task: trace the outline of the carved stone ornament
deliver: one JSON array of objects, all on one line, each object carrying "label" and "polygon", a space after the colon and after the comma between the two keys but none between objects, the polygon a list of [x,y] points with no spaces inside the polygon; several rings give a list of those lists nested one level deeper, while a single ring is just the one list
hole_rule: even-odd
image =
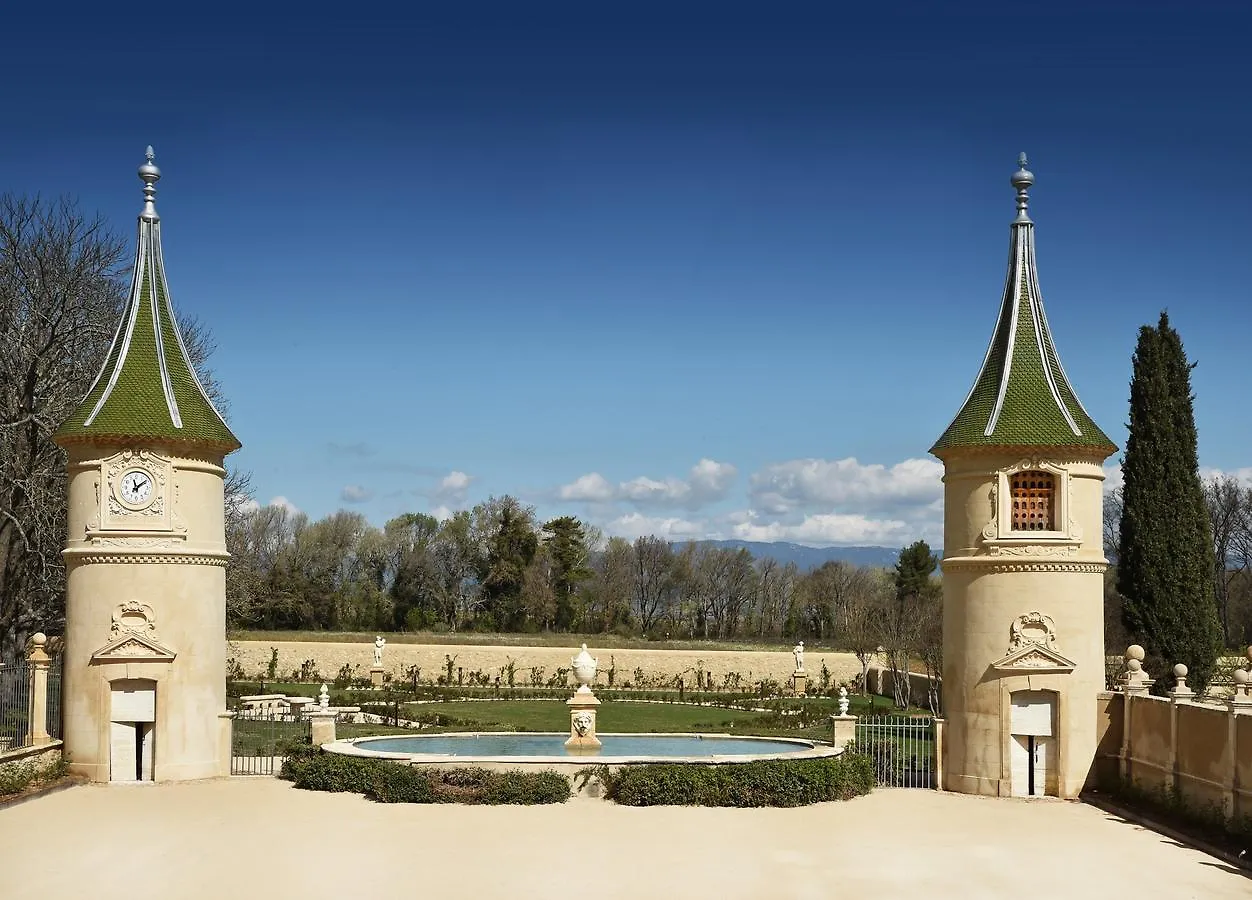
[{"label": "carved stone ornament", "polygon": [[576,734],[580,737],[585,737],[592,727],[594,720],[593,715],[589,712],[582,711],[574,714],[572,718],[572,724]]},{"label": "carved stone ornament", "polygon": [[136,600],[121,603],[114,611],[110,631],[110,640],[92,654],[92,662],[156,661],[169,662],[175,658],[175,652],[157,640],[154,615],[151,607]]},{"label": "carved stone ornament", "polygon": [[1036,610],[1016,618],[1010,626],[1010,641],[1006,655],[992,664],[992,668],[1002,673],[1033,674],[1056,673],[1068,673],[1076,667],[1076,663],[1060,653],[1056,647],[1055,624],[1051,617]]},{"label": "carved stone ornament", "polygon": [[1020,616],[1014,620],[1010,628],[1010,651],[1017,650],[1029,643],[1039,644],[1051,649],[1056,650],[1055,625],[1053,618],[1037,611]]},{"label": "carved stone ornament", "polygon": [[1077,555],[1078,548],[1076,544],[1058,545],[1044,545],[1034,544],[1006,545],[997,544],[989,546],[989,555],[994,556],[1059,558],[1072,557]]},{"label": "carved stone ornament", "polygon": [[136,600],[131,600],[119,605],[113,613],[110,634],[111,638],[115,638],[124,633],[147,637],[152,639],[156,639],[155,618],[154,613],[151,607]]}]

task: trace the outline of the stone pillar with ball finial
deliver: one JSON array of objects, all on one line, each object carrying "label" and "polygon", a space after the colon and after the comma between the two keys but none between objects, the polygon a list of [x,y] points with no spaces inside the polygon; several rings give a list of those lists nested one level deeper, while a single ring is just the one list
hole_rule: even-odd
[{"label": "stone pillar with ball finial", "polygon": [[329,700],[329,691],[327,686],[324,682],[320,688],[318,700],[306,714],[311,723],[311,742],[315,748],[336,741],[336,713],[330,709]]},{"label": "stone pillar with ball finial", "polygon": [[1252,645],[1246,648],[1245,657],[1240,667],[1235,669],[1233,673],[1234,691],[1228,702],[1228,706],[1232,712],[1252,711]]},{"label": "stone pillar with ball finial", "polygon": [[1120,679],[1122,690],[1127,696],[1147,696],[1153,682],[1151,677],[1147,671],[1143,669],[1143,661],[1145,657],[1145,651],[1143,647],[1137,644],[1128,646],[1124,656],[1126,669]]},{"label": "stone pillar with ball finial", "polygon": [[1173,674],[1177,684],[1167,695],[1174,704],[1191,702],[1195,695],[1194,691],[1187,686],[1186,679],[1189,670],[1186,665],[1180,663],[1173,666]]},{"label": "stone pillar with ball finial", "polygon": [[850,702],[846,687],[840,686],[838,693],[838,715],[832,716],[832,743],[839,748],[844,748],[856,739],[856,725],[858,717],[854,715],[849,715]]},{"label": "stone pillar with ball finial", "polygon": [[28,720],[29,724],[29,746],[39,746],[50,743],[52,739],[47,729],[48,674],[50,666],[51,658],[46,651],[47,636],[40,631],[31,638],[27,658],[30,682]]},{"label": "stone pillar with ball finial", "polygon": [[1132,745],[1132,721],[1135,710],[1135,698],[1147,697],[1153,680],[1150,675],[1143,667],[1145,652],[1143,646],[1131,644],[1124,653],[1125,669],[1119,680],[1119,687],[1124,696],[1123,721],[1123,737],[1119,760],[1120,775],[1124,781],[1131,778]]},{"label": "stone pillar with ball finial", "polygon": [[590,655],[584,642],[579,653],[572,660],[573,673],[579,685],[572,698],[566,702],[571,714],[571,733],[564,745],[568,751],[575,753],[593,753],[598,751],[602,746],[596,735],[596,709],[600,704],[590,687],[596,676],[599,661]]}]

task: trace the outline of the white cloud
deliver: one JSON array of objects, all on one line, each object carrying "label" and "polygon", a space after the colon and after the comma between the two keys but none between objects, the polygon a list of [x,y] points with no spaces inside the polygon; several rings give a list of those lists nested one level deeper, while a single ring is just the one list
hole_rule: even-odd
[{"label": "white cloud", "polygon": [[254,498],[248,498],[239,500],[234,503],[235,508],[241,513],[245,515],[250,515],[260,509],[260,505]]},{"label": "white cloud", "polygon": [[343,502],[356,504],[365,502],[373,498],[373,492],[361,485],[346,485],[341,490],[339,499]]},{"label": "white cloud", "polygon": [[934,537],[916,525],[897,519],[874,519],[864,515],[833,513],[806,515],[801,521],[791,524],[778,521],[759,522],[754,513],[748,513],[747,518],[732,527],[733,537],[743,540],[768,542],[785,541],[810,545],[848,544],[855,545],[899,546],[922,537]]},{"label": "white cloud", "polygon": [[558,499],[572,501],[595,502],[609,502],[615,498],[615,488],[599,473],[593,472],[581,476],[571,483],[560,487],[557,492]]},{"label": "white cloud", "polygon": [[293,503],[284,496],[279,495],[272,498],[267,505],[272,506],[276,506],[284,508],[290,516],[299,515],[302,511]]},{"label": "white cloud", "polygon": [[441,522],[448,520],[453,516],[454,511],[445,505],[439,505],[432,509],[429,514],[437,520]]},{"label": "white cloud", "polygon": [[1243,467],[1231,470],[1225,470],[1209,467],[1201,467],[1199,471],[1200,476],[1205,482],[1215,478],[1227,476],[1234,478],[1246,487],[1252,488],[1252,467]]},{"label": "white cloud", "polygon": [[619,517],[604,524],[605,535],[626,538],[632,540],[641,536],[652,535],[673,541],[699,539],[707,537],[707,529],[704,523],[699,523],[676,517],[653,517],[634,512]]},{"label": "white cloud", "polygon": [[908,459],[889,467],[879,464],[862,464],[850,457],[841,460],[809,459],[792,460],[767,466],[752,476],[750,494],[753,508],[775,515],[834,507],[848,508],[863,512],[871,512],[889,507],[926,505],[942,499],[942,463],[924,459]]},{"label": "white cloud", "polygon": [[638,506],[658,508],[679,506],[689,509],[697,509],[725,498],[737,475],[736,466],[703,457],[690,471],[686,479],[667,477],[661,480],[642,476],[614,485],[597,472],[588,473],[557,489],[558,499],[592,503],[610,503],[616,501],[628,501]]},{"label": "white cloud", "polygon": [[456,509],[463,508],[467,502],[468,490],[475,478],[463,471],[453,470],[441,478],[431,495],[431,499],[439,509]]},{"label": "white cloud", "polygon": [[1103,467],[1105,478],[1103,485],[1103,490],[1106,495],[1120,489],[1123,485],[1123,475],[1121,463],[1114,461],[1112,462],[1106,462]]}]

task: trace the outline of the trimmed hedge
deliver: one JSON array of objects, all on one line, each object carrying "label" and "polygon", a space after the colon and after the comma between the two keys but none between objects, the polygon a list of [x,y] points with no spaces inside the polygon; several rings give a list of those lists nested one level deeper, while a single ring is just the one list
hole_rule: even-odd
[{"label": "trimmed hedge", "polygon": [[554,772],[494,772],[479,768],[430,769],[377,760],[316,751],[308,752],[300,751],[285,758],[281,774],[298,788],[331,792],[356,792],[378,802],[395,803],[454,803],[491,805],[510,804],[532,805],[565,802],[572,794],[569,778]]},{"label": "trimmed hedge", "polygon": [[732,807],[791,807],[827,801],[844,800],[870,793],[876,783],[870,758],[854,753],[846,753],[839,757],[804,760],[773,760],[721,765],[655,764],[622,767],[611,773],[604,767],[583,771],[599,778],[605,787],[605,797],[623,805],[638,806],[663,805],[686,805]]}]

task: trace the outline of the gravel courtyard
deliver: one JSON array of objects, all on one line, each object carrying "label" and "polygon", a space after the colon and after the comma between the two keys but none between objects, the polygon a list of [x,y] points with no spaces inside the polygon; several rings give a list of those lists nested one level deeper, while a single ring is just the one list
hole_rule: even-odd
[{"label": "gravel courtyard", "polygon": [[588,896],[601,900],[670,896],[684,898],[1000,898],[1018,895],[1027,876],[1038,885],[1030,893],[1073,898],[1118,897],[1221,900],[1252,897],[1252,881],[1227,864],[1081,804],[974,798],[923,791],[885,790],[855,801],[787,810],[635,809],[582,798],[554,807],[381,806],[357,796],[303,792],[273,778],[237,778],[175,785],[114,787],[83,786],[0,811],[0,863],[6,900],[91,897],[95,900],[155,898],[360,898],[469,897],[478,900]]}]

